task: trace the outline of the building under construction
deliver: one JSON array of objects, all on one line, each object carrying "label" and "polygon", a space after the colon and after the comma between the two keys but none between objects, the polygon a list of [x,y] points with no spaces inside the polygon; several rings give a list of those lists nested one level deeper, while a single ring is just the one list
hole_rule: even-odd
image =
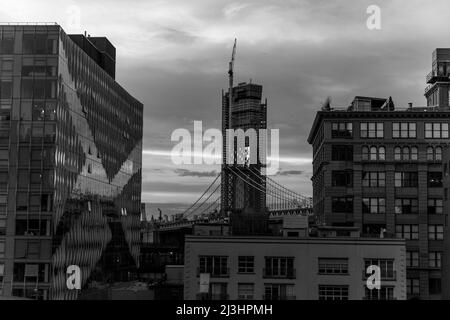
[{"label": "building under construction", "polygon": [[[267,129],[267,101],[262,102],[262,85],[250,83],[241,83],[237,86],[233,86],[233,73],[235,50],[234,45],[229,71],[229,85],[228,92],[222,94],[222,129],[224,145],[222,163],[221,204],[222,212],[231,214],[235,217],[232,221],[232,229],[234,233],[264,233],[266,228],[266,190],[265,177],[262,171],[265,165],[266,149],[265,137],[260,136],[259,129]],[[236,134],[231,140],[227,135],[227,129],[237,130],[242,129],[245,133],[245,144],[239,144]],[[254,129],[256,134],[256,145],[251,143],[252,136],[247,134],[249,129]],[[232,162],[230,163],[230,153],[233,153]],[[256,146],[256,150],[252,150],[249,146]],[[238,160],[243,158],[247,158],[242,163]],[[247,161],[251,158],[257,161]],[[248,177],[244,180],[240,177]]]}]

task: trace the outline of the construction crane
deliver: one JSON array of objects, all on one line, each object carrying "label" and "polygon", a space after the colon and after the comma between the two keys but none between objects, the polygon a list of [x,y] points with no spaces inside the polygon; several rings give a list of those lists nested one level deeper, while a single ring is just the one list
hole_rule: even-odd
[{"label": "construction crane", "polygon": [[232,178],[229,173],[227,169],[228,157],[228,145],[227,130],[232,128],[231,119],[231,113],[233,101],[232,97],[234,70],[234,64],[236,52],[236,44],[237,40],[235,38],[231,58],[229,65],[228,78],[229,76],[228,93],[227,99],[222,90],[222,135],[223,139],[222,162],[222,172],[221,179],[222,183],[221,196],[221,208],[223,212],[227,212],[232,201],[230,192],[231,192],[229,179]]},{"label": "construction crane", "polygon": [[[236,37],[234,42],[231,59],[229,63],[229,72],[228,70],[229,78],[229,97],[232,97],[233,80],[234,72],[234,65],[236,50],[236,44],[237,40]],[[229,99],[229,107],[231,111],[232,99]]]}]

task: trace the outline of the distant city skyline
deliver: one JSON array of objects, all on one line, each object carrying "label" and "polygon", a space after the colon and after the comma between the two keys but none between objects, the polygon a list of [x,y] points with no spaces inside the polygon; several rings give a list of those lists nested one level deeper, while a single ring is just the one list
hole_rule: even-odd
[{"label": "distant city skyline", "polygon": [[[406,107],[410,101],[417,106],[427,105],[424,97],[425,75],[429,72],[431,53],[434,48],[450,46],[450,21],[445,17],[450,8],[450,2],[442,0],[430,2],[420,1],[354,1],[350,6],[348,1],[211,1],[104,1],[60,1],[57,5],[47,0],[37,2],[17,0],[4,3],[0,9],[0,21],[57,21],[69,33],[84,33],[107,36],[117,49],[117,81],[144,104],[143,202],[174,203],[188,203],[194,201],[210,183],[221,168],[207,165],[176,166],[170,162],[170,152],[174,144],[170,140],[171,132],[178,128],[192,129],[194,120],[202,120],[206,128],[221,128],[221,90],[227,87],[227,68],[234,37],[238,39],[235,79],[237,83],[251,79],[264,86],[264,98],[268,97],[268,128],[280,128],[280,173],[276,178],[280,183],[302,194],[311,195],[312,150],[306,141],[315,113],[327,96],[332,96],[332,106],[347,107],[356,95],[386,98],[392,96],[397,107]],[[366,7],[375,3],[381,8],[382,30],[371,31],[366,28]],[[79,12],[80,27],[73,25],[73,14]]]}]

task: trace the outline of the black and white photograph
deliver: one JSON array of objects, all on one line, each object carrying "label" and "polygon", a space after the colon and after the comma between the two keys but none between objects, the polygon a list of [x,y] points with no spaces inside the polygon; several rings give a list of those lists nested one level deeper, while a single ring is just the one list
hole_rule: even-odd
[{"label": "black and white photograph", "polygon": [[31,301],[140,301],[136,306],[178,319],[254,319],[281,316],[283,310],[293,314],[308,301],[318,310],[357,303],[375,310],[390,301],[393,307],[401,301],[450,300],[450,46],[449,0],[128,0],[0,0],[0,307]]}]

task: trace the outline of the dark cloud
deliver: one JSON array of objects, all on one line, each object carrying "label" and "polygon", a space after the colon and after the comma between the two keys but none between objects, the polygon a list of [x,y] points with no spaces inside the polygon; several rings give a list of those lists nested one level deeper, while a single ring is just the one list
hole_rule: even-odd
[{"label": "dark cloud", "polygon": [[174,171],[178,176],[183,177],[215,177],[219,174],[215,171],[208,171],[204,172],[196,171],[192,171],[185,169],[177,169]]},{"label": "dark cloud", "polygon": [[179,30],[172,28],[164,27],[166,28],[162,28],[158,35],[158,37],[159,37],[170,42],[173,42],[179,44],[191,44],[198,38],[189,33],[181,30]]},{"label": "dark cloud", "polygon": [[277,175],[282,176],[300,175],[301,175],[305,172],[304,171],[298,170],[286,170],[284,171],[282,170],[278,172]]}]

